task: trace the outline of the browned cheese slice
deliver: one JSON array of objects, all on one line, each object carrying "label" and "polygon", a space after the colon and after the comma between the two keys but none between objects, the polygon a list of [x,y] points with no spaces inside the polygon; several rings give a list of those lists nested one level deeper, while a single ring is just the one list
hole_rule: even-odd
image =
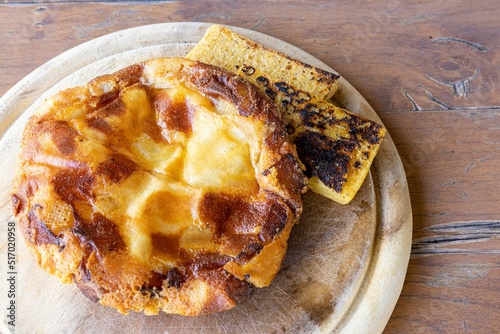
[{"label": "browned cheese slice", "polygon": [[66,283],[75,282],[87,297],[123,312],[142,311],[149,315],[162,311],[186,315],[200,315],[230,309],[252,292],[255,287],[268,286],[281,266],[291,228],[297,222],[302,211],[301,194],[306,190],[306,182],[294,146],[289,143],[282,115],[266,95],[238,76],[220,68],[186,59],[162,58],[136,64],[114,73],[96,78],[86,85],[65,90],[46,100],[27,124],[18,161],[12,197],[15,215],[28,247],[40,266]]}]

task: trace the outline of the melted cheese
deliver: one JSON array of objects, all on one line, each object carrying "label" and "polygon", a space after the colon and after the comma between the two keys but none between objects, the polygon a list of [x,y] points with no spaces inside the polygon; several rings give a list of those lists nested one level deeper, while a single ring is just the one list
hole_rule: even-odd
[{"label": "melted cheese", "polygon": [[217,191],[226,192],[236,188],[240,192],[245,192],[253,189],[257,186],[254,167],[251,159],[250,146],[237,132],[230,121],[216,114],[200,110],[195,116],[193,130],[193,135],[188,144],[184,168],[184,180],[193,187],[204,188],[210,191]]},{"label": "melted cheese", "polygon": [[[130,66],[118,72],[93,79],[87,86],[64,90],[46,101],[36,116],[30,119],[25,130],[12,199],[21,230],[43,267],[66,282],[74,281],[86,296],[124,312],[135,310],[153,314],[160,310],[187,315],[197,315],[224,310],[235,306],[235,298],[251,292],[250,282],[258,286],[268,284],[279,268],[285,249],[283,240],[301,213],[300,191],[305,190],[295,152],[286,141],[284,129],[275,107],[248,83],[229,73],[205,64],[178,59],[160,59]],[[269,260],[259,253],[272,253]],[[248,281],[236,284],[235,277]]]},{"label": "melted cheese", "polygon": [[[115,143],[119,140],[127,143],[123,150],[124,154],[131,156],[141,169],[118,184],[102,182],[106,189],[96,198],[95,208],[116,222],[121,222],[120,229],[130,253],[139,259],[148,261],[153,255],[152,235],[157,233],[167,236],[179,235],[181,248],[196,250],[213,251],[218,248],[213,244],[211,231],[198,222],[196,215],[198,203],[202,193],[210,192],[238,194],[253,193],[258,190],[255,167],[260,155],[261,135],[264,125],[237,114],[236,109],[226,102],[212,102],[197,92],[179,85],[174,87],[156,90],[154,95],[167,97],[175,103],[189,103],[192,115],[190,133],[184,133],[162,126],[162,135],[169,140],[156,141],[140,127],[145,121],[154,119],[155,111],[144,87],[134,86],[122,91],[123,111],[118,115],[112,115],[104,119],[122,134],[127,134],[126,138],[112,138],[110,142]],[[111,139],[102,140],[99,130],[87,127],[82,121],[75,123],[79,131],[91,138],[93,152],[105,151],[104,147],[95,148]],[[165,256],[156,254],[155,258],[163,262],[168,260]],[[104,161],[106,155],[99,154]]]}]

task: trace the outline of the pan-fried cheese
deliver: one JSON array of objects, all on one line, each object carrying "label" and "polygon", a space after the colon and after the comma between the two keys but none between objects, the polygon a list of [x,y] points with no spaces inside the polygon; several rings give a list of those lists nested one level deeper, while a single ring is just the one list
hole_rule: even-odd
[{"label": "pan-fried cheese", "polygon": [[288,141],[282,116],[263,93],[234,74],[210,65],[183,59],[162,58],[134,65],[112,74],[99,77],[84,86],[62,91],[46,101],[28,123],[24,133],[12,198],[16,217],[29,248],[43,268],[66,282],[75,281],[83,293],[91,299],[116,308],[121,312],[138,311],[155,314],[161,311],[186,315],[202,315],[232,308],[254,288],[269,285],[280,267],[290,230],[302,212],[301,194],[305,189],[306,179],[302,172],[295,150]]}]

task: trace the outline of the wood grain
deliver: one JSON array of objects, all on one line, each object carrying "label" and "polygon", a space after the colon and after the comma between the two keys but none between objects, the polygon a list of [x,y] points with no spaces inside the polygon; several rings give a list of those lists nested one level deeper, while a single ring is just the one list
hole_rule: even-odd
[{"label": "wood grain", "polygon": [[91,2],[3,1],[0,5],[0,76],[0,95],[41,64],[62,52],[91,39],[118,30],[139,25],[175,21],[194,21],[230,24],[266,33],[293,44],[318,58],[338,71],[362,94],[380,115],[395,142],[403,161],[407,175],[414,214],[414,234],[413,251],[403,292],[386,329],[386,333],[494,333],[500,326],[497,314],[500,303],[500,269],[498,234],[500,193],[497,186],[500,175],[499,152],[500,96],[498,92],[500,77],[499,24],[500,2],[493,0],[474,2],[460,0],[450,2],[425,0],[411,3],[402,0],[380,1],[254,1],[185,2],[181,1],[149,2]]},{"label": "wood grain", "polygon": [[404,163],[411,195],[414,224],[412,254],[404,287],[393,315],[386,328],[385,333],[399,333],[402,328],[412,333],[493,333],[499,329],[500,273],[500,193],[496,187],[500,174],[500,141],[499,128],[500,110],[483,109],[478,111],[464,110],[433,112],[384,112],[379,114],[389,129]]}]

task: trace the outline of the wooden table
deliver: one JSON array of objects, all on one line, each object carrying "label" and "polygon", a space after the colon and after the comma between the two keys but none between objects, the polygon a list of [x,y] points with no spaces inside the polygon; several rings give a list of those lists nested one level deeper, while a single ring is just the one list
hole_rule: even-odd
[{"label": "wooden table", "polygon": [[443,2],[426,0],[413,4],[401,0],[383,1],[229,1],[207,2],[181,1],[47,1],[3,0],[0,6],[0,96],[37,67],[62,52],[91,39],[126,28],[155,23],[186,21],[221,23],[259,31],[288,42],[315,56],[336,70],[358,89],[380,116],[392,136],[403,162],[410,190],[414,226],[412,252],[402,293],[386,329],[385,333],[494,333],[500,329],[500,246],[498,237],[500,228],[500,68],[500,2],[496,0]]}]

